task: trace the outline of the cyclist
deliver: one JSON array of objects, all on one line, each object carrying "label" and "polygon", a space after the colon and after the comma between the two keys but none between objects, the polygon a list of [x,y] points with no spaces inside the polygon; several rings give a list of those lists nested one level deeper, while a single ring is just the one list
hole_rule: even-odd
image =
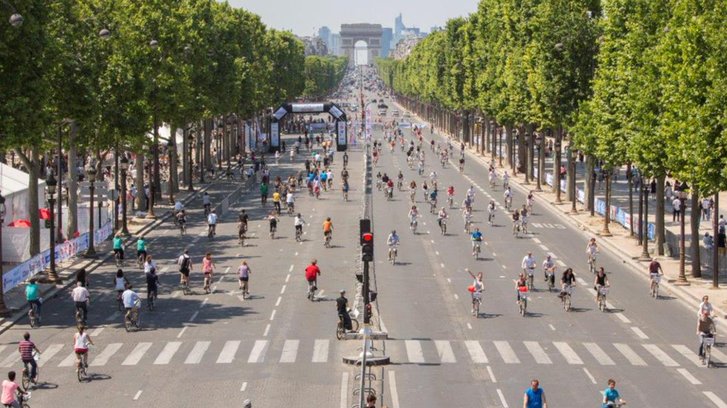
[{"label": "cyclist", "polygon": [[512,192],[510,187],[508,186],[503,194],[505,202],[505,206],[509,209],[512,203]]},{"label": "cyclist", "polygon": [[183,209],[178,212],[175,215],[177,223],[178,224],[181,226],[184,226],[182,225],[186,224],[186,213],[184,209]]},{"label": "cyclist", "polygon": [[205,215],[209,213],[210,211],[211,205],[210,198],[208,192],[204,192],[202,199],[203,199],[203,203],[204,211]]},{"label": "cyclist", "polygon": [[268,188],[269,190],[268,184],[264,182],[263,181],[260,185],[259,189],[261,197],[261,204],[264,206],[267,200],[268,192]]},{"label": "cyclist", "polygon": [[408,214],[409,219],[410,223],[410,226],[412,226],[416,223],[419,216],[418,210],[416,206],[414,205],[413,205],[410,210]]},{"label": "cyclist", "polygon": [[[595,238],[591,238],[586,246],[587,262],[589,266],[594,262],[595,262],[595,257],[596,255],[599,251]],[[595,271],[595,265],[593,265],[594,269]]]},{"label": "cyclist", "polygon": [[709,314],[705,310],[700,316],[697,323],[697,334],[699,337],[699,343],[698,354],[701,360],[704,358],[704,337],[710,338],[714,336],[715,328],[713,320]]},{"label": "cyclist", "polygon": [[332,241],[333,225],[330,217],[327,217],[322,226],[323,227],[324,239],[324,243],[327,241]]},{"label": "cyclist", "polygon": [[278,219],[276,216],[276,212],[275,211],[271,211],[267,218],[269,222],[269,233],[272,239],[273,237],[274,239],[274,235],[277,229]]},{"label": "cyclist", "polygon": [[174,205],[174,213],[175,215],[180,212],[184,210],[184,206],[182,202],[181,201],[177,200]]},{"label": "cyclist", "polygon": [[342,184],[342,190],[343,196],[345,201],[348,201],[348,195],[350,187],[349,184],[348,180],[344,180]]},{"label": "cyclist", "polygon": [[158,284],[159,280],[158,276],[156,272],[156,265],[152,259],[149,255],[145,264],[145,275],[147,286],[147,301],[157,298],[158,292]]},{"label": "cyclist", "polygon": [[33,356],[34,351],[41,355],[40,351],[37,347],[30,339],[30,333],[26,331],[23,335],[23,340],[20,341],[18,345],[18,351],[20,355],[22,362],[27,369],[28,364],[30,365],[29,376],[31,382],[36,383],[37,377],[37,363]]},{"label": "cyclist", "polygon": [[288,190],[286,197],[286,206],[291,214],[294,210],[295,206],[295,199],[292,190]]},{"label": "cyclist", "polygon": [[469,228],[471,224],[472,212],[471,206],[470,208],[466,207],[462,210],[462,214],[464,223],[464,231],[469,234]]},{"label": "cyclist", "polygon": [[248,265],[246,260],[243,260],[238,270],[239,289],[240,289],[243,296],[249,295],[249,278],[252,272]]},{"label": "cyclist", "polygon": [[348,301],[344,294],[346,294],[345,290],[340,290],[340,297],[336,299],[336,303],[337,311],[339,318],[343,320],[344,330],[348,331],[352,330],[352,324],[350,316],[348,310]]},{"label": "cyclist", "polygon": [[[526,292],[527,290],[527,280],[524,273],[520,272],[518,278],[516,282],[516,286],[517,298],[516,296],[517,303],[519,303],[521,299],[521,291],[525,290]],[[521,289],[524,288],[526,289]]]},{"label": "cyclist", "polygon": [[698,316],[702,316],[701,315],[705,310],[711,316],[713,313],[713,307],[711,303],[709,301],[709,297],[706,295],[702,297],[702,301],[699,305],[698,310]]},{"label": "cyclist", "polygon": [[392,257],[392,253],[394,253],[398,250],[396,248],[400,241],[399,237],[394,229],[393,229],[387,238],[388,254],[388,258],[390,261]]},{"label": "cyclist", "polygon": [[531,387],[526,390],[524,394],[523,408],[547,408],[547,403],[545,394],[542,388],[539,388],[539,382],[536,378],[531,381]]},{"label": "cyclist", "polygon": [[2,385],[2,390],[0,402],[5,406],[7,406],[15,408],[19,408],[20,406],[16,396],[19,392],[20,393],[25,396],[26,392],[22,391],[19,386],[15,381],[16,375],[16,371],[8,371],[8,380],[3,380]]},{"label": "cyclist", "polygon": [[607,275],[606,275],[604,267],[600,267],[595,277],[594,284],[594,289],[596,293],[595,299],[597,303],[600,294],[601,287],[609,287],[610,285]]},{"label": "cyclist", "polygon": [[137,313],[138,311],[137,302],[139,301],[139,297],[137,293],[133,291],[133,287],[131,284],[127,284],[125,290],[122,294],[122,298],[125,310],[125,320],[130,320],[132,313]]},{"label": "cyclist", "polygon": [[621,398],[619,392],[615,388],[615,380],[609,378],[607,387],[603,393],[603,407],[605,408],[609,407],[609,402],[611,406],[612,405],[625,405],[626,401]]},{"label": "cyclist", "polygon": [[435,188],[433,188],[429,195],[429,200],[433,208],[436,208],[437,204],[438,190]]},{"label": "cyclist", "polygon": [[524,203],[522,207],[520,210],[520,216],[523,233],[527,230],[527,225],[529,212],[525,204]]},{"label": "cyclist", "polygon": [[471,185],[467,191],[466,196],[468,200],[470,203],[470,205],[474,203],[475,199],[475,190],[473,186]]},{"label": "cyclist", "polygon": [[527,197],[527,208],[530,213],[532,213],[532,211],[534,200],[534,196],[533,191],[530,191]]},{"label": "cyclist", "polygon": [[[341,172],[341,177],[343,182],[344,182],[348,181],[349,175],[349,173],[345,166],[348,163],[344,164],[344,167]],[[346,159],[344,159],[344,162],[348,162],[347,161],[347,156],[344,156]]]},{"label": "cyclist", "polygon": [[309,291],[317,289],[317,278],[322,273],[317,265],[317,260],[312,258],[311,264],[305,268],[305,277],[309,287]]},{"label": "cyclist", "polygon": [[505,169],[503,176],[503,188],[505,188],[509,191],[510,191],[509,186],[509,179],[510,177],[507,171]]},{"label": "cyclist", "polygon": [[215,236],[216,234],[216,226],[218,217],[217,216],[216,212],[214,210],[208,215],[207,219],[208,225],[208,235],[211,236]]},{"label": "cyclist", "polygon": [[299,212],[294,219],[294,224],[297,238],[299,236],[302,237],[303,231],[303,227],[306,223],[306,222]]},{"label": "cyclist", "polygon": [[140,266],[141,266],[142,262],[146,259],[147,253],[146,241],[145,240],[142,236],[139,236],[136,243],[137,251],[137,259]]},{"label": "cyclist", "polygon": [[94,344],[90,336],[85,331],[85,325],[78,325],[78,332],[74,334],[73,343],[74,341],[74,351],[77,359],[77,363],[80,367],[81,362],[87,369],[88,365],[88,354],[89,344],[94,346]]},{"label": "cyclist", "polygon": [[455,193],[455,189],[453,185],[450,185],[447,189],[447,194],[448,200],[449,202],[453,202],[453,198]]},{"label": "cyclist", "polygon": [[572,268],[567,268],[563,273],[561,279],[561,291],[558,297],[562,299],[566,293],[569,287],[575,286],[575,277]]},{"label": "cyclist", "polygon": [[394,184],[394,183],[393,179],[389,179],[386,183],[386,194],[387,198],[393,198]]},{"label": "cyclist", "polygon": [[440,228],[442,228],[442,224],[447,217],[448,219],[448,215],[445,208],[443,206],[438,213],[437,221]]},{"label": "cyclist", "polygon": [[466,269],[467,273],[474,279],[472,284],[473,290],[471,290],[472,304],[472,314],[475,314],[475,310],[474,305],[475,299],[479,298],[481,302],[481,296],[484,289],[483,276],[483,272],[479,272],[476,276],[468,269]]},{"label": "cyclist", "polygon": [[243,208],[238,216],[238,218],[239,222],[243,224],[245,232],[247,231],[248,223],[249,216],[248,215],[244,209]]},{"label": "cyclist", "polygon": [[480,247],[481,243],[483,239],[483,235],[480,231],[479,228],[475,228],[474,232],[471,234],[472,248],[472,254],[474,257],[477,248]]},{"label": "cyclist", "polygon": [[212,277],[215,267],[214,263],[211,256],[211,252],[207,252],[202,262],[202,269],[204,277],[204,290],[209,293],[210,289],[210,285],[212,280]]},{"label": "cyclist", "polygon": [[183,285],[188,286],[189,280],[189,275],[192,269],[192,260],[189,254],[188,249],[185,249],[182,255],[178,258],[177,263],[179,265],[180,279],[180,284]]},{"label": "cyclist", "polygon": [[512,213],[513,233],[513,234],[519,229],[520,223],[520,215],[517,209],[514,209]]},{"label": "cyclist", "polygon": [[281,202],[281,196],[280,192],[276,189],[272,195],[272,199],[274,208],[274,211],[279,214],[280,214],[281,209],[281,205],[280,200]]},{"label": "cyclist", "polygon": [[545,260],[543,261],[542,268],[543,266],[544,279],[547,283],[548,278],[550,277],[554,277],[556,267],[551,255],[547,255]]},{"label": "cyclist", "polygon": [[489,204],[488,205],[488,221],[491,225],[494,221],[496,208],[496,204],[494,200],[492,199],[491,199]]},{"label": "cyclist", "polygon": [[90,295],[88,290],[83,286],[81,282],[77,282],[77,286],[72,291],[71,296],[74,302],[76,311],[82,311],[81,315],[82,321],[85,325],[87,319],[87,315],[88,311],[87,306],[90,301]]},{"label": "cyclist", "polygon": [[116,257],[117,256],[123,263],[124,257],[124,252],[123,241],[121,235],[117,233],[114,237],[113,240],[113,251]]},{"label": "cyclist", "polygon": [[653,257],[652,260],[648,267],[650,275],[650,290],[653,290],[657,278],[664,273],[659,262]]},{"label": "cyclist", "polygon": [[402,189],[404,178],[402,171],[400,170],[397,176],[397,189],[400,190]]},{"label": "cyclist", "polygon": [[42,304],[40,300],[40,289],[36,279],[32,278],[29,283],[26,287],[25,291],[26,299],[31,310],[34,304],[36,308],[36,317],[39,323],[41,319],[41,310]]},{"label": "cyclist", "polygon": [[534,257],[530,251],[529,251],[526,256],[524,256],[521,263],[521,267],[524,273],[526,273],[528,277],[533,276],[534,274],[534,270],[536,266],[536,261]]}]

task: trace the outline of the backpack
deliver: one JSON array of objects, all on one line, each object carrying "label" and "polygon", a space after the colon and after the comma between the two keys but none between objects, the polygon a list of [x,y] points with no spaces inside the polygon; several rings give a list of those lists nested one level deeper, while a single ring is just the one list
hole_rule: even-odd
[{"label": "backpack", "polygon": [[185,271],[189,269],[189,264],[191,260],[189,257],[184,257],[184,258],[182,261],[180,268],[181,271]]}]

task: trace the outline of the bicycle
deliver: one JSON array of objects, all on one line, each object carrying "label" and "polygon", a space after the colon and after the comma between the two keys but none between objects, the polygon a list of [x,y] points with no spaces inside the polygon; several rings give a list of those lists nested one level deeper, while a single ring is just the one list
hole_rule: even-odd
[{"label": "bicycle", "polygon": [[437,203],[436,200],[430,200],[430,213],[435,215],[437,207]]},{"label": "bicycle", "polygon": [[588,260],[589,271],[593,274],[597,273],[596,272],[596,256],[594,255],[589,255]]},{"label": "bicycle", "polygon": [[155,301],[158,295],[157,296],[157,291],[152,291],[147,294],[147,309],[152,312],[155,308]]},{"label": "bicycle", "polygon": [[473,253],[472,254],[475,259],[475,260],[479,260],[479,256],[481,252],[481,245],[479,241],[474,241],[473,249]]},{"label": "bicycle", "polygon": [[211,293],[211,282],[212,278],[210,273],[206,273],[204,274],[203,285],[203,289],[207,295]]},{"label": "bicycle", "polygon": [[121,251],[117,250],[116,250],[114,255],[116,266],[120,268],[121,267],[123,266],[123,260]]},{"label": "bicycle", "polygon": [[568,312],[571,310],[571,297],[573,289],[573,285],[566,285],[563,289],[563,296],[561,297],[562,305],[565,311]]},{"label": "bicycle", "polygon": [[512,198],[510,197],[506,197],[505,200],[505,208],[508,210],[510,210],[512,205]]},{"label": "bicycle", "polygon": [[296,229],[295,232],[295,238],[296,242],[302,242],[302,229]]},{"label": "bicycle", "polygon": [[473,303],[472,315],[476,317],[477,318],[479,318],[480,314],[480,308],[482,301],[482,293],[481,291],[479,292],[473,292],[472,295],[472,305]]},{"label": "bicycle", "polygon": [[270,229],[269,233],[270,239],[275,239],[275,235],[276,231],[277,228],[275,226],[271,226]]},{"label": "bicycle", "polygon": [[[339,320],[337,324],[336,333],[336,338],[339,340],[343,339],[347,331],[345,328],[343,315],[339,315]],[[350,332],[358,332],[359,326],[359,322],[355,317],[351,316],[349,310],[349,315],[351,323],[351,328]]]},{"label": "bicycle", "polygon": [[122,296],[123,291],[119,291],[121,290],[117,291],[117,298],[116,296],[117,303],[117,307],[119,311],[123,311],[124,310],[124,306]]},{"label": "bicycle", "polygon": [[707,335],[701,334],[703,345],[703,354],[701,358],[702,364],[709,368],[711,364],[711,349],[715,342],[714,334]]},{"label": "bicycle", "polygon": [[87,364],[87,356],[88,352],[87,352],[80,355],[80,359],[77,363],[76,366],[77,378],[79,382],[83,382],[90,378],[87,373],[88,362]]},{"label": "bicycle", "polygon": [[133,308],[126,314],[124,318],[125,328],[128,333],[133,330],[137,331],[140,330],[140,306],[141,302],[138,298],[135,303]]},{"label": "bicycle", "polygon": [[448,206],[450,209],[454,208],[454,202],[453,197],[452,195],[448,195]]},{"label": "bicycle", "polygon": [[31,384],[35,385],[39,376],[39,368],[40,368],[38,364],[39,360],[39,355],[37,351],[33,351],[32,356],[36,363],[36,374],[34,379],[30,379],[30,370],[29,363],[24,363],[24,367],[22,371],[21,385],[24,390],[30,389]]},{"label": "bicycle", "polygon": [[208,227],[208,239],[213,239],[213,238],[216,234],[216,224],[209,224]]},{"label": "bicycle", "polygon": [[[21,408],[30,408],[30,406],[27,402],[31,397],[31,392],[26,390],[25,392],[21,392],[19,389],[16,394],[16,399],[18,403],[17,406]],[[9,408],[13,407],[13,405],[9,404],[4,404],[4,407]]]},{"label": "bicycle", "polygon": [[182,236],[186,234],[186,222],[179,222],[180,235]]},{"label": "bicycle", "polygon": [[190,295],[193,293],[190,287],[189,286],[188,281],[183,281],[185,282],[180,283],[180,288],[181,288],[184,295]]},{"label": "bicycle", "polygon": [[332,235],[329,231],[328,233],[325,233],[324,246],[326,248],[330,248],[331,246]]},{"label": "bicycle", "polygon": [[519,293],[519,298],[518,302],[519,312],[523,317],[526,315],[527,311],[527,304],[528,292],[527,288],[521,288]]},{"label": "bicycle", "polygon": [[513,225],[512,232],[514,237],[518,239],[521,228],[520,223],[519,221],[513,221]]},{"label": "bicycle", "polygon": [[446,218],[442,218],[440,221],[440,227],[441,233],[442,235],[446,235],[447,226],[446,223]]},{"label": "bicycle", "polygon": [[418,223],[416,219],[415,219],[411,221],[410,222],[410,229],[412,233],[416,235],[416,231],[417,229]]},{"label": "bicycle", "polygon": [[605,312],[607,307],[606,303],[606,299],[609,289],[609,288],[605,286],[602,286],[598,288],[597,296],[598,304],[598,308],[603,312]]},{"label": "bicycle", "polygon": [[388,256],[389,261],[394,265],[396,264],[396,259],[398,252],[396,245],[389,247]]},{"label": "bicycle", "polygon": [[308,281],[308,288],[307,297],[311,302],[316,300],[316,296],[315,298],[315,293],[317,290],[316,282],[314,281]]},{"label": "bicycle", "polygon": [[464,230],[466,234],[470,234],[471,232],[471,224],[473,223],[469,219],[465,221],[465,223]]},{"label": "bicycle", "polygon": [[239,243],[241,247],[245,247],[245,241],[246,237],[244,232],[242,233],[240,233],[238,237],[238,243]]},{"label": "bicycle", "polygon": [[653,298],[658,299],[659,285],[659,281],[660,283],[661,276],[657,274],[652,274],[651,281],[651,283],[650,294]]},{"label": "bicycle", "polygon": [[86,326],[86,317],[83,312],[83,310],[80,305],[76,305],[75,308],[75,319],[77,327],[82,325]]},{"label": "bicycle", "polygon": [[528,269],[527,274],[527,286],[529,291],[531,291],[535,290],[534,285],[534,273],[533,269]]},{"label": "bicycle", "polygon": [[547,283],[549,292],[553,290],[555,287],[554,283],[555,281],[555,275],[554,270],[546,270],[545,273],[545,279]]},{"label": "bicycle", "polygon": [[31,303],[30,306],[28,313],[29,323],[31,327],[31,328],[35,328],[39,326],[40,322],[40,316],[38,312],[38,307],[36,303]]}]

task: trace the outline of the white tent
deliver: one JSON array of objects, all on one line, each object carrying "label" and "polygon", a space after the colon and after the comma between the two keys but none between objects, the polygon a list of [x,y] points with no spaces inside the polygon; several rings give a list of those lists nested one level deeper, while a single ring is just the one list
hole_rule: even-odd
[{"label": "white tent", "polygon": [[[14,221],[24,219],[29,221],[31,216],[39,217],[39,214],[29,214],[29,195],[28,190],[29,178],[28,174],[5,164],[0,163],[0,190],[6,199],[6,214],[2,230],[3,245],[2,252],[4,262],[21,262],[29,257],[29,244],[30,228],[13,228],[7,226]],[[39,180],[38,187],[38,194],[39,208],[44,207],[44,200],[45,180]],[[45,237],[41,234],[41,247],[47,247],[48,238],[46,233]]]}]

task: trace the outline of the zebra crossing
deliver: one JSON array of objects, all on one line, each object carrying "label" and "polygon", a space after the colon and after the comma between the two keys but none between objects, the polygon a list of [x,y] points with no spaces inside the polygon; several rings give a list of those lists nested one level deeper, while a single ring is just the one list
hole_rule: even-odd
[{"label": "zebra crossing", "polygon": [[[386,348],[392,362],[415,364],[492,364],[503,363],[507,365],[529,364],[548,365],[562,364],[575,366],[596,365],[607,366],[626,365],[636,367],[656,366],[673,367],[701,365],[693,349],[683,344],[658,344],[646,343],[636,344],[614,343],[598,344],[593,342],[533,341],[430,340],[412,339],[408,340],[388,340]],[[327,339],[302,340],[288,338],[280,344],[263,339],[257,340],[139,342],[130,344],[120,343],[109,343],[91,351],[90,366],[99,367],[110,365],[132,366],[141,365],[163,366],[172,364],[189,365],[208,364],[258,364],[262,363],[287,364],[302,362],[321,364],[339,361],[335,358],[338,342]],[[67,344],[51,344],[44,347],[39,363],[40,367],[72,367],[76,360],[75,355]],[[0,345],[0,367],[11,367],[19,365],[19,355],[16,348]],[[712,353],[715,361],[727,363],[727,355],[714,347]]]}]

